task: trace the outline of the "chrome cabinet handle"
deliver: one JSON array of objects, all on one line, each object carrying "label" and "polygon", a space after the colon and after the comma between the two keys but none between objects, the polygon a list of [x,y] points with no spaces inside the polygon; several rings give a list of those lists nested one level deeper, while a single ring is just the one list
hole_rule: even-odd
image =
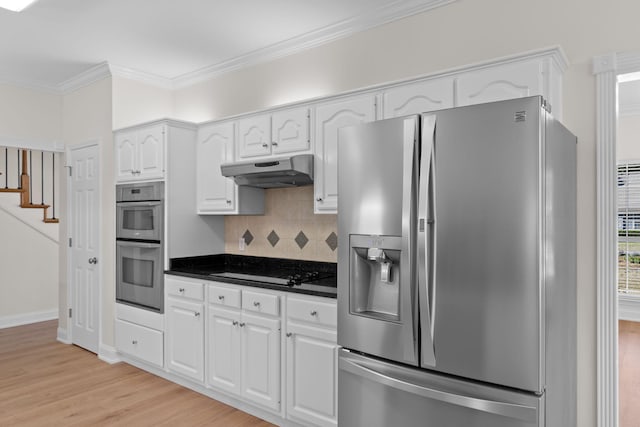
[{"label": "chrome cabinet handle", "polygon": [[238,321],[233,321],[232,324],[233,326],[237,326],[238,325]]},{"label": "chrome cabinet handle", "polygon": [[274,141],[272,142],[272,146],[278,146],[278,143]]},{"label": "chrome cabinet handle", "polygon": [[317,197],[316,200],[318,202],[322,202],[323,200],[323,198],[321,197]]},{"label": "chrome cabinet handle", "polygon": [[199,317],[200,316],[200,312],[195,312],[194,315],[195,317]]},{"label": "chrome cabinet handle", "polygon": [[263,143],[262,146],[263,148],[267,148],[268,146],[268,144],[267,143]]},{"label": "chrome cabinet handle", "polygon": [[318,314],[316,310],[314,310],[310,312],[310,315],[313,316],[317,316],[317,314]]},{"label": "chrome cabinet handle", "polygon": [[286,337],[290,338],[292,335],[291,331],[290,333],[289,331],[287,334],[286,332]]},{"label": "chrome cabinet handle", "polygon": [[240,328],[241,327],[244,327],[246,325],[244,324],[246,323],[243,322],[239,323]]},{"label": "chrome cabinet handle", "polygon": [[254,307],[258,307],[260,306],[260,302],[256,301],[254,301],[253,304]]},{"label": "chrome cabinet handle", "polygon": [[185,291],[185,289],[183,288],[179,288],[179,292],[182,293],[186,292]]},{"label": "chrome cabinet handle", "polygon": [[89,258],[88,261],[89,264],[97,264],[97,262],[98,262],[96,257],[91,257],[93,258]]},{"label": "chrome cabinet handle", "polygon": [[231,200],[226,200],[226,203],[230,205],[232,202]]},{"label": "chrome cabinet handle", "polygon": [[225,299],[225,296],[223,295],[219,295],[218,298],[221,302],[222,301]]},{"label": "chrome cabinet handle", "polygon": [[132,344],[136,345],[138,342],[137,340],[132,340]]}]

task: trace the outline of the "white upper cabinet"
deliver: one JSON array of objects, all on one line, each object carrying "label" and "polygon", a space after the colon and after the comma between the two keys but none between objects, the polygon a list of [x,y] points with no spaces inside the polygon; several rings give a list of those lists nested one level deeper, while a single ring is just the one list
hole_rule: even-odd
[{"label": "white upper cabinet", "polygon": [[463,73],[456,77],[456,106],[462,106],[537,95],[542,95],[548,98],[550,94],[545,93],[544,68],[544,62],[541,59],[516,63],[509,63]]},{"label": "white upper cabinet", "polygon": [[116,178],[117,182],[134,181],[152,179],[160,179],[164,178],[164,157],[166,126],[163,124],[155,124],[140,127],[136,129],[116,132],[115,137],[115,142]]},{"label": "white upper cabinet", "polygon": [[271,115],[266,115],[252,116],[238,121],[238,158],[248,158],[268,155],[271,154]]},{"label": "white upper cabinet", "polygon": [[248,117],[238,121],[238,159],[245,159],[297,152],[310,152],[310,115],[308,106],[277,111],[272,114],[266,114]]},{"label": "white upper cabinet", "polygon": [[440,78],[407,85],[397,86],[387,90],[383,94],[383,117],[384,119],[404,116],[453,107],[454,101],[454,83],[453,78]]},{"label": "white upper cabinet", "polygon": [[310,151],[311,147],[310,126],[310,109],[306,107],[279,111],[272,115],[272,154],[279,154]]},{"label": "white upper cabinet", "polygon": [[264,190],[250,187],[238,187],[231,178],[224,177],[221,172],[220,165],[234,161],[235,133],[235,126],[233,122],[202,124],[198,130],[196,157],[196,190],[197,214],[264,214]]},{"label": "white upper cabinet", "polygon": [[316,108],[315,121],[315,160],[314,171],[315,213],[337,213],[337,208],[338,183],[337,178],[338,130],[343,127],[372,121],[376,119],[376,95],[369,94],[364,96],[355,97],[320,105]]}]

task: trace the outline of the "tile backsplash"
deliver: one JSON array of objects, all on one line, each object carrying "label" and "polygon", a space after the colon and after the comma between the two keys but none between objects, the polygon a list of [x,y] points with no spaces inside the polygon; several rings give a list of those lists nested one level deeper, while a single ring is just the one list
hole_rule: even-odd
[{"label": "tile backsplash", "polygon": [[[337,262],[337,215],[314,215],[313,186],[265,189],[265,214],[258,216],[225,216],[225,252],[233,254],[310,260],[314,261]],[[245,250],[241,251],[239,247],[241,237],[245,242]]]}]

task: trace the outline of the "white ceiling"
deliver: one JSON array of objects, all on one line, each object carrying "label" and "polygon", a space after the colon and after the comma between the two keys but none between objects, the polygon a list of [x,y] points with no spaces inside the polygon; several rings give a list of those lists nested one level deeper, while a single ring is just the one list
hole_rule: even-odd
[{"label": "white ceiling", "polygon": [[146,75],[170,86],[183,86],[204,78],[315,46],[355,32],[448,3],[453,0],[138,0],[40,0],[20,13],[0,10],[0,82],[58,90],[67,86],[74,78],[105,62],[111,66],[138,75]]}]

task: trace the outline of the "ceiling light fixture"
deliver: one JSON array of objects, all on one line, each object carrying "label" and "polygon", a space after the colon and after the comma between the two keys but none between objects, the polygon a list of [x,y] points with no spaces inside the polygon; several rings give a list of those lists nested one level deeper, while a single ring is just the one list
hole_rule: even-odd
[{"label": "ceiling light fixture", "polygon": [[11,10],[9,11],[19,12],[23,10],[36,1],[37,0],[0,0],[0,8]]}]

